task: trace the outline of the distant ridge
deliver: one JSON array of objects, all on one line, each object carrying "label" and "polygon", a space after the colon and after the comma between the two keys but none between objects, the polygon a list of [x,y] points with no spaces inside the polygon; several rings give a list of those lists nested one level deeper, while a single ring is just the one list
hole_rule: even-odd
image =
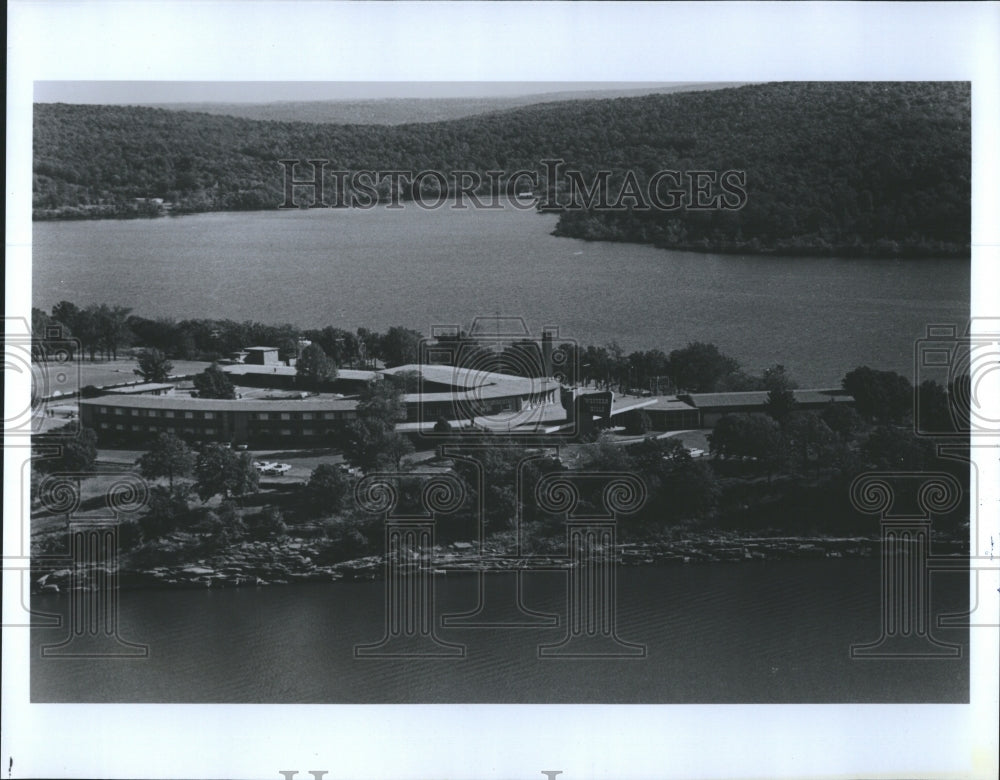
[{"label": "distant ridge", "polygon": [[196,102],[140,103],[136,105],[175,111],[184,111],[268,121],[301,122],[324,124],[394,125],[445,121],[536,105],[581,100],[605,99],[718,89],[742,85],[747,82],[703,82],[705,83],[661,84],[640,88],[549,92],[508,97],[461,98],[392,98],[307,101],[282,101],[257,103],[235,102]]},{"label": "distant ridge", "polygon": [[[459,185],[446,174],[462,170],[479,177],[478,194],[491,194],[489,171],[540,171],[543,160],[559,159],[587,183],[603,171],[609,199],[592,209],[593,199],[562,209],[573,197],[564,175],[528,187],[560,215],[555,234],[586,239],[623,241],[696,251],[902,257],[931,255],[968,257],[970,240],[971,88],[968,82],[790,82],[623,97],[544,102],[442,121],[392,125],[270,121],[148,107],[39,103],[34,106],[34,218],[39,219],[118,218],[213,211],[249,211],[276,208],[285,201],[283,160],[327,159],[331,172],[437,171],[453,195]],[[680,173],[656,193],[680,192],[679,205],[655,207],[616,199],[629,175],[645,191],[658,173],[686,172],[718,177],[728,172],[743,178],[744,201],[724,208],[695,204],[693,178]],[[380,176],[370,197],[389,202],[394,196],[390,180]],[[448,196],[433,179],[423,179],[418,197]],[[404,201],[415,197],[411,181],[394,192]],[[363,191],[363,184],[347,184],[347,200]]]}]

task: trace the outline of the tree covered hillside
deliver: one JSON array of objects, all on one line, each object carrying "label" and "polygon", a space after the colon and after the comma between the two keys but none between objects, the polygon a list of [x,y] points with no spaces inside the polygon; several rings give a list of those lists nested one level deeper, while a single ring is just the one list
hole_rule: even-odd
[{"label": "tree covered hillside", "polygon": [[[542,159],[561,159],[588,183],[599,170],[609,170],[612,201],[629,170],[643,186],[659,171],[746,171],[746,204],[739,210],[635,209],[635,202],[622,198],[620,211],[578,208],[564,209],[556,229],[559,234],[592,239],[633,241],[670,247],[729,251],[905,255],[967,253],[970,237],[970,91],[968,83],[766,83],[719,90],[613,99],[555,102],[445,122],[387,126],[276,122],[140,107],[36,104],[34,122],[34,205],[36,218],[79,218],[159,214],[158,198],[170,203],[174,212],[275,209],[283,200],[284,171],[277,159],[329,159],[328,171],[476,170],[489,188],[486,170],[539,171],[538,194],[568,204],[566,180],[545,181]],[[379,195],[389,198],[388,181],[382,184]]]}]

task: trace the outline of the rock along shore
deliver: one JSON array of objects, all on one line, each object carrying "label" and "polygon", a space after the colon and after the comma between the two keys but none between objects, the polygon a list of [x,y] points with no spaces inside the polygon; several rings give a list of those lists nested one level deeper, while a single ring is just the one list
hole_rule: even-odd
[{"label": "rock along shore", "polygon": [[[279,542],[244,542],[217,553],[181,563],[131,569],[126,562],[118,570],[118,581],[121,588],[155,588],[258,587],[305,582],[369,581],[383,578],[386,562],[385,555],[374,555],[333,563],[323,563],[319,543],[304,540]],[[775,560],[869,557],[880,552],[880,539],[864,537],[770,536],[740,536],[729,532],[668,541],[636,542],[617,545],[614,552],[616,563],[626,566],[661,566],[751,562]],[[429,570],[437,575],[539,569],[548,570],[570,568],[574,563],[562,553],[547,553],[518,556],[500,545],[486,542],[480,552],[478,544],[461,542],[433,548],[428,560],[415,555],[400,561],[402,572]],[[74,581],[72,570],[67,565],[33,570],[32,593],[60,593],[81,585]],[[959,557],[968,554],[966,542],[946,537],[934,538],[932,554]],[[104,571],[94,571],[90,574],[112,574]]]}]

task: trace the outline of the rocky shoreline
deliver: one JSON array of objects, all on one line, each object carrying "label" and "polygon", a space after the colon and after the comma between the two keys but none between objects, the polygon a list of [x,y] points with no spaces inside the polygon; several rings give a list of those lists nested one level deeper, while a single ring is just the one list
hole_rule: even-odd
[{"label": "rocky shoreline", "polygon": [[[229,549],[182,563],[136,568],[124,563],[117,573],[120,588],[194,588],[261,587],[306,582],[370,581],[383,578],[386,560],[384,555],[372,555],[334,563],[324,563],[321,545],[313,540],[277,542],[244,542]],[[674,566],[783,560],[869,557],[879,553],[880,539],[865,537],[769,536],[743,536],[723,533],[668,541],[625,543],[616,546],[616,563],[626,566]],[[473,543],[458,542],[433,548],[429,562],[413,558],[404,562],[403,571],[429,570],[439,576],[514,570],[570,568],[574,563],[564,555],[550,552],[519,557],[503,546],[486,542],[481,553]],[[88,585],[75,582],[72,570],[64,565],[50,570],[33,570],[32,592],[57,594]],[[966,541],[941,536],[933,540],[933,554],[960,557],[969,553]],[[98,578],[85,576],[84,582]]]}]

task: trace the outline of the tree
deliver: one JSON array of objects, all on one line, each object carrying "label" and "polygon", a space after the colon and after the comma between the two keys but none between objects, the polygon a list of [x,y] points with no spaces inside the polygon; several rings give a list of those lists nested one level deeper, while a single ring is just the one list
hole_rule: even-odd
[{"label": "tree", "polygon": [[397,388],[399,392],[404,394],[415,393],[419,393],[421,389],[421,375],[419,371],[413,371],[409,370],[391,374],[393,375],[386,375],[386,380],[392,383]]},{"label": "tree", "polygon": [[304,380],[313,385],[318,385],[337,377],[337,368],[333,361],[328,357],[322,346],[314,342],[304,348],[301,355],[296,362],[296,375],[298,379]]},{"label": "tree", "polygon": [[401,466],[403,457],[413,451],[413,446],[409,439],[395,432],[396,423],[405,418],[405,409],[400,388],[391,381],[382,380],[368,383],[360,395],[357,411],[358,419],[346,425],[343,448],[344,456],[348,463],[366,471],[393,466],[398,470]]},{"label": "tree", "polygon": [[173,364],[168,360],[163,352],[155,348],[140,350],[136,357],[138,368],[134,370],[134,374],[141,376],[145,382],[165,382],[173,370]]},{"label": "tree", "polygon": [[711,454],[716,457],[727,458],[736,457],[736,458],[748,456],[749,420],[749,415],[741,414],[729,414],[721,417],[708,437]]},{"label": "tree", "polygon": [[360,326],[357,330],[357,335],[358,355],[364,366],[370,361],[382,358],[382,347],[380,334]]},{"label": "tree", "polygon": [[139,460],[140,473],[147,478],[153,479],[166,476],[171,490],[174,486],[174,478],[188,476],[193,472],[197,459],[196,453],[188,447],[186,443],[174,434],[169,432],[163,432],[158,435],[150,449]]},{"label": "tree", "polygon": [[225,500],[220,503],[217,511],[207,513],[203,527],[210,535],[215,548],[224,548],[242,540],[246,537],[248,530],[240,513],[232,501]]},{"label": "tree", "polygon": [[189,510],[187,499],[187,488],[179,489],[157,485],[150,489],[145,513],[140,518],[138,522],[144,539],[148,541],[161,537],[177,529],[181,518],[185,516]]},{"label": "tree", "polygon": [[221,369],[217,363],[212,363],[209,367],[194,377],[193,382],[199,398],[234,399],[236,394],[234,385],[227,375]]},{"label": "tree", "polygon": [[628,454],[637,468],[645,473],[656,473],[667,467],[671,467],[691,460],[690,453],[679,438],[674,437],[662,438],[648,437],[636,444],[628,447]]},{"label": "tree", "polygon": [[385,364],[390,367],[418,362],[420,344],[423,339],[422,333],[399,326],[392,326],[381,339],[380,350]]},{"label": "tree", "polygon": [[195,471],[196,479],[195,490],[203,502],[215,495],[222,494],[226,500],[232,497],[239,497],[256,491],[258,487],[258,475],[250,454],[245,452],[238,454],[225,445],[213,443],[203,447],[196,460]]},{"label": "tree", "polygon": [[300,354],[300,347],[298,333],[296,332],[285,335],[277,341],[279,360],[286,362],[292,360],[297,360]]},{"label": "tree", "polygon": [[788,388],[774,387],[768,393],[764,407],[767,414],[780,423],[781,423],[794,411],[796,404],[795,396],[792,390]]},{"label": "tree", "polygon": [[80,310],[76,305],[71,302],[63,300],[56,304],[52,309],[52,318],[71,330],[72,330],[79,324]]},{"label": "tree", "polygon": [[579,455],[581,466],[584,470],[593,471],[620,472],[633,470],[634,464],[627,448],[616,443],[610,435],[603,433],[598,436],[596,441],[582,447]]},{"label": "tree", "polygon": [[763,389],[771,390],[776,389],[786,389],[793,390],[798,388],[798,383],[792,378],[783,365],[776,364],[764,370],[761,377],[761,382]]},{"label": "tree", "polygon": [[452,424],[443,416],[437,419],[433,429],[435,433],[442,434],[452,433]]},{"label": "tree", "polygon": [[843,388],[854,397],[856,409],[861,416],[871,421],[886,422],[903,422],[913,411],[913,392],[911,383],[904,377],[892,371],[878,371],[863,365],[846,374],[842,381]]},{"label": "tree", "polygon": [[92,311],[96,328],[98,343],[107,356],[116,361],[119,348],[129,343],[132,335],[127,323],[131,309],[126,307],[102,305],[87,308]]},{"label": "tree", "polygon": [[918,411],[918,430],[926,432],[939,433],[947,433],[956,431],[956,427],[952,417],[949,395],[943,387],[932,380],[924,380],[916,390],[916,407]]},{"label": "tree", "polygon": [[715,392],[745,392],[765,390],[764,382],[761,377],[751,375],[741,370],[736,370],[719,380],[716,384]]},{"label": "tree", "polygon": [[798,386],[786,372],[783,365],[777,364],[763,371],[762,378],[762,385],[769,391],[765,404],[765,411],[774,419],[781,423],[795,410],[796,402],[793,390]]},{"label": "tree", "polygon": [[627,359],[629,376],[634,386],[646,388],[653,392],[659,393],[664,385],[663,381],[669,374],[669,363],[667,355],[658,349],[631,353]]},{"label": "tree", "polygon": [[320,464],[312,471],[307,487],[309,501],[316,510],[329,515],[337,513],[341,507],[343,500],[350,490],[351,484],[340,465],[326,464]]},{"label": "tree", "polygon": [[670,372],[676,387],[690,392],[699,393],[712,392],[721,379],[739,369],[737,361],[720,353],[717,347],[712,343],[692,342],[682,349],[672,351],[669,356]]},{"label": "tree", "polygon": [[648,413],[641,409],[627,416],[626,427],[626,433],[630,435],[643,435],[652,429],[652,422]]},{"label": "tree", "polygon": [[276,507],[270,506],[265,508],[258,514],[249,516],[245,518],[249,533],[253,538],[259,540],[279,539],[288,536],[288,527],[284,520],[283,513]]},{"label": "tree", "polygon": [[[89,472],[93,469],[98,453],[97,445],[98,439],[96,431],[90,428],[82,427],[75,437],[64,441],[59,434],[68,432],[68,426],[61,429],[55,429],[49,432],[53,443],[59,443],[61,450],[59,455],[53,458],[46,458],[36,461],[37,467],[42,470],[54,472]],[[40,444],[48,443],[49,435],[44,434],[36,437]]]},{"label": "tree", "polygon": [[783,428],[786,450],[796,465],[803,467],[812,466],[817,473],[820,467],[831,460],[837,444],[837,436],[817,414],[806,412],[796,412],[789,415]]},{"label": "tree", "polygon": [[[94,361],[99,344],[99,333],[96,314],[97,308],[94,304],[81,310],[71,303],[64,301],[57,305],[60,314],[56,318],[69,325],[76,338],[80,341],[82,349],[89,354],[91,361]],[[71,317],[73,322],[67,323],[60,317]]]},{"label": "tree", "polygon": [[332,326],[328,326],[320,330],[308,330],[302,333],[304,338],[320,345],[328,357],[338,366],[349,365],[358,358],[358,340],[355,334]]},{"label": "tree", "polygon": [[343,452],[346,461],[352,465],[365,471],[370,471],[387,468],[401,469],[403,458],[415,450],[409,439],[399,434],[381,420],[373,418],[355,420],[348,424],[345,429]]},{"label": "tree", "polygon": [[167,354],[171,354],[176,357],[184,357],[182,353],[186,350],[178,348],[179,343],[183,337],[192,338],[187,330],[182,331],[172,319],[164,318],[153,320],[133,315],[128,318],[129,327],[136,337],[137,343],[145,347],[158,349]]},{"label": "tree", "polygon": [[710,517],[717,505],[721,491],[711,466],[703,461],[694,461],[688,458],[686,462],[679,462],[674,465],[660,477],[660,495],[666,515],[675,521],[692,520],[704,521]]},{"label": "tree", "polygon": [[46,335],[47,331],[53,325],[53,321],[47,313],[36,307],[32,307],[31,312],[31,332],[33,337],[31,346],[32,354],[32,360],[35,362],[45,362],[47,358],[47,351],[45,347]]},{"label": "tree", "polygon": [[863,426],[863,422],[859,414],[849,405],[845,403],[829,403],[819,414],[828,427],[844,440],[849,440]]},{"label": "tree", "polygon": [[331,547],[339,559],[346,560],[363,556],[369,554],[373,546],[368,536],[375,537],[378,532],[372,527],[373,523],[369,518],[361,517],[335,518],[324,524],[324,530],[331,543]]},{"label": "tree", "polygon": [[710,447],[713,454],[726,458],[749,458],[760,462],[766,466],[769,475],[781,457],[783,443],[780,426],[773,418],[763,414],[733,414],[723,416],[716,425],[709,437]]},{"label": "tree", "polygon": [[[562,468],[555,459],[542,457],[525,449],[523,445],[503,436],[488,436],[482,446],[455,459],[455,471],[467,487],[467,511],[455,516],[451,532],[468,535],[470,527],[484,526],[489,530],[510,530],[521,511],[526,519],[537,519],[537,515],[529,517],[529,513],[538,511],[531,503],[520,504],[519,485],[535,485],[541,473]],[[478,509],[481,502],[485,513],[480,515]],[[484,485],[482,475],[487,475]]]},{"label": "tree", "polygon": [[862,446],[862,455],[866,463],[875,469],[888,470],[920,471],[928,467],[934,459],[935,449],[933,442],[917,436],[911,431],[889,426],[879,426],[873,430]]},{"label": "tree", "polygon": [[946,430],[965,430],[977,423],[973,413],[975,402],[970,373],[963,372],[949,381],[947,390],[949,407],[949,416],[951,420]]},{"label": "tree", "polygon": [[359,401],[357,412],[359,418],[369,420],[374,419],[382,422],[385,426],[394,427],[396,423],[406,418],[405,405],[402,398],[402,388],[390,380],[382,380],[368,383],[359,395]]}]

